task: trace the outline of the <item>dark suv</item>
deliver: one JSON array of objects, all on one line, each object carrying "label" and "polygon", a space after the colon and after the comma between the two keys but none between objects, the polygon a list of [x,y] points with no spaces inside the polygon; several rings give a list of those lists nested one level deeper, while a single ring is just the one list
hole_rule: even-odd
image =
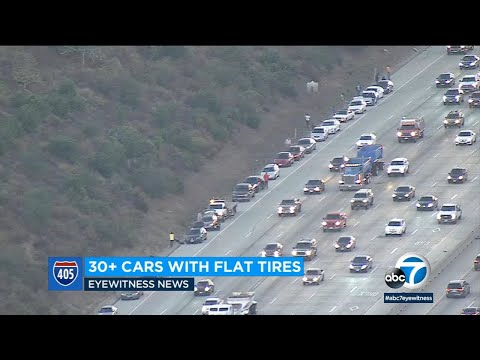
[{"label": "dark suv", "polygon": [[356,209],[361,207],[367,209],[373,205],[374,199],[373,191],[370,189],[362,189],[358,191],[354,194],[354,195],[350,202],[351,202],[351,210]]},{"label": "dark suv", "polygon": [[470,284],[465,280],[452,280],[448,285],[446,291],[446,297],[466,297],[470,292]]},{"label": "dark suv", "polygon": [[245,201],[249,202],[251,199],[255,197],[255,192],[256,192],[254,188],[251,184],[247,183],[238,183],[234,188],[232,194],[232,201],[235,202]]}]

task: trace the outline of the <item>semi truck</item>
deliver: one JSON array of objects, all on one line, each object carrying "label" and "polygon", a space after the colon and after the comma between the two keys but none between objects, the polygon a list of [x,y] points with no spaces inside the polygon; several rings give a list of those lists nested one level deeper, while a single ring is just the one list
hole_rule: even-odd
[{"label": "semi truck", "polygon": [[369,158],[357,157],[351,159],[347,162],[345,166],[344,171],[339,182],[339,187],[340,191],[349,190],[357,190],[362,188],[369,183],[369,179],[372,171],[372,162]]},{"label": "semi truck", "polygon": [[357,151],[357,158],[370,158],[372,165],[372,175],[377,177],[378,171],[383,170],[384,166],[383,158],[384,154],[384,149],[383,145],[379,144],[375,144],[371,145],[365,145]]}]

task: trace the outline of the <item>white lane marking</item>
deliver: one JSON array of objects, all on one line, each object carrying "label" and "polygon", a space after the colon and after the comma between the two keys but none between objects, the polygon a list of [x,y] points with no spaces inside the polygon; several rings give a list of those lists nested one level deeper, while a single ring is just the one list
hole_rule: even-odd
[{"label": "white lane marking", "polygon": [[476,126],[479,122],[478,121],[474,123],[473,126]]},{"label": "white lane marking", "polygon": [[163,315],[167,310],[166,308],[160,315]]},{"label": "white lane marking", "polygon": [[407,106],[413,102],[413,100],[410,101],[406,104]]},{"label": "white lane marking", "polygon": [[186,293],[186,291],[184,291],[183,290],[182,295]]},{"label": "white lane marking", "polygon": [[315,296],[316,293],[312,294],[308,299],[309,300],[314,296]]},{"label": "white lane marking", "polygon": [[267,219],[269,219],[274,215],[272,214],[268,216]]},{"label": "white lane marking", "polygon": [[380,178],[384,175],[382,172],[382,174],[377,177]]},{"label": "white lane marking", "polygon": [[376,266],[371,272],[371,273],[375,272],[378,268],[378,266]]},{"label": "white lane marking", "polygon": [[155,292],[152,292],[148,294],[144,299],[144,300],[139,303],[128,315],[130,315],[138,309],[148,298],[152,296]]},{"label": "white lane marking", "polygon": [[470,153],[472,154],[475,153],[478,149],[478,148],[474,150]]},{"label": "white lane marking", "polygon": [[325,196],[323,197],[318,201],[320,202],[324,200],[327,196]]},{"label": "white lane marking", "polygon": [[313,263],[312,261],[312,265],[316,263],[318,260],[317,258]]},{"label": "white lane marking", "polygon": [[432,213],[431,216],[432,217],[436,216],[437,212],[436,211]]},{"label": "white lane marking", "polygon": [[340,210],[337,211],[340,212],[343,210],[343,206]]},{"label": "white lane marking", "polygon": [[225,252],[225,256],[229,254],[231,251],[230,249],[226,254]]},{"label": "white lane marking", "polygon": [[445,53],[444,53],[431,63],[418,73],[415,75],[409,80],[401,86],[396,89],[396,92],[405,86],[422,73],[427,69],[430,67],[443,57],[446,56]]},{"label": "white lane marking", "polygon": [[426,90],[428,90],[432,87],[430,86],[425,89]]},{"label": "white lane marking", "polygon": [[391,116],[386,119],[388,120],[394,117],[394,115],[391,115]]},{"label": "white lane marking", "polygon": [[200,311],[198,308],[194,313],[193,315],[195,315]]},{"label": "white lane marking", "polygon": [[376,235],[369,240],[372,241],[378,237],[378,235]]},{"label": "white lane marking", "polygon": [[[441,129],[445,126],[442,125],[438,127],[437,126],[437,130]],[[437,153],[437,155],[438,155],[438,154]]]},{"label": "white lane marking", "polygon": [[436,182],[433,184],[432,184],[431,188],[432,187],[436,186],[438,182]]},{"label": "white lane marking", "polygon": [[350,293],[352,293],[358,288],[356,287],[355,287],[351,289]]},{"label": "white lane marking", "polygon": [[338,306],[334,306],[329,312],[330,313],[334,311],[337,307]]},{"label": "white lane marking", "polygon": [[451,200],[455,199],[458,195],[459,194],[455,194],[452,198],[451,196]]},{"label": "white lane marking", "polygon": [[472,307],[475,302],[475,300],[471,302],[467,307]]},{"label": "white lane marking", "polygon": [[333,274],[329,279],[331,280],[332,279],[337,275],[335,274]]},{"label": "white lane marking", "polygon": [[381,204],[377,204],[374,208],[374,209],[378,208]]},{"label": "white lane marking", "polygon": [[479,176],[475,176],[471,181],[472,182],[474,182],[478,177]]},{"label": "white lane marking", "polygon": [[356,226],[360,224],[360,221],[358,221],[353,225]]},{"label": "white lane marking", "polygon": [[249,232],[249,233],[245,235],[245,237],[249,237],[252,233],[253,232]]},{"label": "white lane marking", "polygon": [[259,281],[254,287],[255,290],[261,283],[261,281]]},{"label": "white lane marking", "polygon": [[278,239],[280,237],[285,233],[283,232],[278,235],[277,236]]},{"label": "white lane marking", "polygon": [[396,248],[392,250],[390,254],[391,254],[395,253],[398,249],[399,248]]},{"label": "white lane marking", "polygon": [[440,153],[438,153],[432,158],[436,158],[439,154],[440,156]]},{"label": "white lane marking", "polygon": [[269,303],[272,304],[273,304],[277,298],[275,298]]},{"label": "white lane marking", "polygon": [[290,283],[293,284],[297,281],[298,281],[298,278],[295,279]]},{"label": "white lane marking", "polygon": [[297,220],[298,220],[302,218],[305,214],[300,215],[302,216],[297,217],[296,221]]},{"label": "white lane marking", "polygon": [[412,236],[413,235],[420,229],[416,229],[412,232]]},{"label": "white lane marking", "polygon": [[420,171],[420,169],[418,170],[413,174],[415,175],[419,173]]}]

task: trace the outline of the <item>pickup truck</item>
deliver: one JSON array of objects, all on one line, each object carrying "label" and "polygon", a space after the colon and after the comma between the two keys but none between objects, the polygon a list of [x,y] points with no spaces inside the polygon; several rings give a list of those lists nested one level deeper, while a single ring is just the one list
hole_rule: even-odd
[{"label": "pickup truck", "polygon": [[446,223],[451,223],[456,224],[462,217],[462,211],[460,207],[456,204],[444,204],[442,206],[437,214],[437,220],[439,224]]},{"label": "pickup truck", "polygon": [[316,239],[311,238],[313,239],[303,239],[298,242],[297,243],[294,247],[292,251],[292,256],[297,257],[303,257],[305,261],[306,260],[312,260],[316,255],[317,257],[317,243]]},{"label": "pickup truck", "polygon": [[308,285],[312,284],[319,285],[324,279],[325,273],[323,269],[317,268],[309,268],[311,269],[307,269],[303,278],[303,285]]},{"label": "pickup truck", "polygon": [[205,211],[214,210],[216,214],[222,222],[226,220],[227,218],[232,217],[236,214],[237,210],[237,204],[235,203],[229,203],[224,200],[215,198],[210,200],[209,205]]},{"label": "pickup truck", "polygon": [[302,204],[300,199],[290,199],[286,200],[282,200],[277,210],[278,216],[291,215],[295,216],[299,213],[301,212]]},{"label": "pickup truck", "polygon": [[340,231],[347,226],[347,217],[346,213],[340,212],[329,212],[325,217],[322,222],[323,232],[325,232],[328,230],[336,230]]}]

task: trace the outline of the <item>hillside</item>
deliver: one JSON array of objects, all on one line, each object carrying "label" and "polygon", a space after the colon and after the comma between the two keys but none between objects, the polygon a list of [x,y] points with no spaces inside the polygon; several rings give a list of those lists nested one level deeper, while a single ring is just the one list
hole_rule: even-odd
[{"label": "hillside", "polygon": [[[159,255],[166,246],[169,230],[181,235],[186,224],[212,194],[227,194],[236,181],[259,170],[282,145],[284,138],[305,131],[303,116],[307,111],[318,121],[340,103],[340,92],[350,97],[357,82],[367,85],[372,81],[374,68],[392,67],[416,53],[411,47],[235,47],[186,47],[182,46],[106,47],[51,46],[47,47],[0,47],[0,294],[0,314],[60,314],[90,312],[102,294],[47,293],[46,260],[48,256]],[[306,93],[305,84],[312,79],[320,82],[319,92],[314,95]]]}]

